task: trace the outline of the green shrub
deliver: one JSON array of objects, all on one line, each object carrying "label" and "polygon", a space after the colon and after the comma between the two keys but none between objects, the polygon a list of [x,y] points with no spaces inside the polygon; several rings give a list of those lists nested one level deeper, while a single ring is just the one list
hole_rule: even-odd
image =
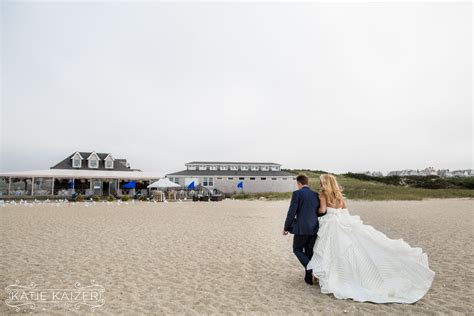
[{"label": "green shrub", "polygon": [[107,202],[108,201],[110,202],[115,201],[115,197],[111,195],[110,194],[107,198]]},{"label": "green shrub", "polygon": [[82,194],[78,194],[75,198],[75,201],[78,202],[84,202],[85,199],[83,195]]},{"label": "green shrub", "polygon": [[454,185],[465,188],[465,189],[469,189],[473,190],[474,188],[474,177],[469,177],[465,178],[449,178],[445,180]]},{"label": "green shrub", "polygon": [[129,201],[130,197],[127,195],[125,195],[121,197],[121,200],[124,201]]},{"label": "green shrub", "polygon": [[355,173],[348,173],[343,175],[345,177],[356,179],[364,181],[377,182],[390,185],[401,186],[406,186],[415,188],[434,189],[474,189],[474,177],[464,178],[442,178],[436,175],[424,176],[394,176],[378,177]]},{"label": "green shrub", "polygon": [[140,195],[142,196],[139,196],[138,200],[141,201],[146,201],[147,199],[148,198],[144,195]]},{"label": "green shrub", "polygon": [[91,197],[92,200],[96,202],[99,202],[100,200],[100,196],[95,195]]}]

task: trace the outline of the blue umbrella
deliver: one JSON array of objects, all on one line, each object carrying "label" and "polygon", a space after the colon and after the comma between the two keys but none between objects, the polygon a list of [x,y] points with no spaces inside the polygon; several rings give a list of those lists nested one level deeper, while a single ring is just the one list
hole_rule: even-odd
[{"label": "blue umbrella", "polygon": [[195,189],[195,182],[193,181],[186,187],[189,189]]},{"label": "blue umbrella", "polygon": [[127,183],[122,187],[125,189],[135,189],[136,187],[136,182],[132,181],[131,181]]}]

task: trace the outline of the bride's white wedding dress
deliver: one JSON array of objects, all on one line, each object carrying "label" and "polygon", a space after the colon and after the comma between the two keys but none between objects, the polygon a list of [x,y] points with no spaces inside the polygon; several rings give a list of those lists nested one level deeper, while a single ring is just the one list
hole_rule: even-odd
[{"label": "bride's white wedding dress", "polygon": [[423,297],[431,286],[435,273],[429,268],[427,255],[419,248],[413,248],[401,239],[397,240],[389,239],[386,235],[363,223],[358,216],[351,216],[346,208],[337,209],[328,207],[326,215],[319,218],[320,226],[313,256],[307,267],[313,270],[313,275],[318,278],[322,293],[332,293],[337,299],[351,299],[362,302],[387,303],[391,302],[400,303],[414,303]]}]

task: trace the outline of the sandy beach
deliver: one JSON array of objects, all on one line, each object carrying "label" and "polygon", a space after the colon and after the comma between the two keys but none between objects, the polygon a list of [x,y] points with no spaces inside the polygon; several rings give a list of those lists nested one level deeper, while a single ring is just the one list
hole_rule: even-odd
[{"label": "sandy beach", "polygon": [[[86,204],[82,203],[23,205],[7,205],[0,207],[1,233],[0,249],[2,256],[0,264],[0,283],[2,290],[0,314],[18,314],[5,304],[6,294],[2,289],[18,280],[24,284],[34,282],[42,287],[70,287],[77,282],[86,285],[93,280],[105,288],[105,304],[94,311],[98,314],[221,314],[342,314],[474,314],[473,291],[473,262],[474,200],[464,199],[442,200],[375,202],[351,201],[347,202],[352,214],[360,215],[363,221],[395,239],[402,238],[413,246],[422,247],[429,257],[430,267],[437,273],[432,288],[422,300],[413,305],[356,303],[349,300],[338,300],[331,296],[321,294],[318,287],[306,285],[303,281],[303,271],[292,251],[292,236],[283,237],[281,232],[289,201],[244,201],[161,203],[106,203]],[[55,314],[91,312],[84,307],[77,311],[51,307],[44,310],[39,305],[33,313]]]}]

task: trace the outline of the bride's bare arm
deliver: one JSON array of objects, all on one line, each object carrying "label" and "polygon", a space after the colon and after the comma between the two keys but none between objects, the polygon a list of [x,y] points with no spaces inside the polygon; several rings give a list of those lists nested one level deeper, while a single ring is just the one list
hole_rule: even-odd
[{"label": "bride's bare arm", "polygon": [[321,194],[320,197],[320,206],[318,212],[320,214],[324,214],[326,213],[327,203],[326,205],[326,200],[324,196],[324,195]]}]

